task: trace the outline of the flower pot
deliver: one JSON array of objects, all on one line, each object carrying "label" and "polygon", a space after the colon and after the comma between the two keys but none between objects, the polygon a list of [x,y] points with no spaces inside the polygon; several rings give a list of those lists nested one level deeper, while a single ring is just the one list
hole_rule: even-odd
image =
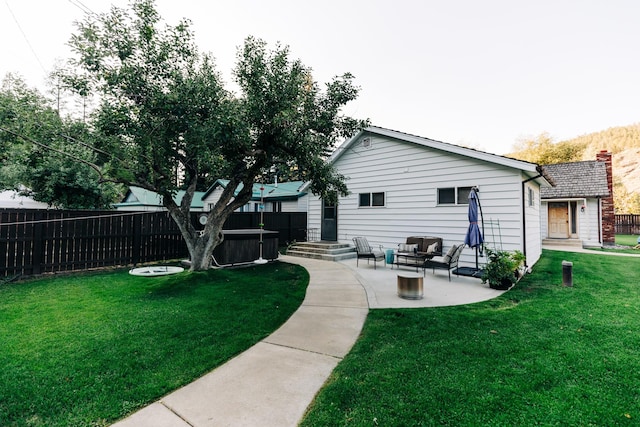
[{"label": "flower pot", "polygon": [[507,278],[503,278],[500,282],[496,283],[489,283],[490,288],[498,290],[507,290],[511,288],[513,285],[515,283],[511,280]]}]

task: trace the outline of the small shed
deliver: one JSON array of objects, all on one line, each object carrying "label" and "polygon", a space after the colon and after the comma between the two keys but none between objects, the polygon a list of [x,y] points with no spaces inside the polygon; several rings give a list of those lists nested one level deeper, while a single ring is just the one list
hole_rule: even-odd
[{"label": "small shed", "polygon": [[543,237],[555,242],[562,241],[581,244],[586,247],[598,247],[615,244],[615,215],[613,207],[613,191],[612,162],[611,153],[602,150],[597,156],[597,160],[552,164],[543,167],[556,183],[555,187],[542,189],[541,196],[542,202],[541,221]]}]

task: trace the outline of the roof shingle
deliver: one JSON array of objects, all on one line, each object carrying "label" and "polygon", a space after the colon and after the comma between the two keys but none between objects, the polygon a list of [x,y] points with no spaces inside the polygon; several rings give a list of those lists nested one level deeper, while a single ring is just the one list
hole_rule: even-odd
[{"label": "roof shingle", "polygon": [[552,199],[582,197],[605,197],[609,195],[607,183],[606,166],[605,162],[593,161],[583,161],[579,162],[563,163],[547,165],[542,166],[555,182],[556,187],[541,187],[541,199]]}]

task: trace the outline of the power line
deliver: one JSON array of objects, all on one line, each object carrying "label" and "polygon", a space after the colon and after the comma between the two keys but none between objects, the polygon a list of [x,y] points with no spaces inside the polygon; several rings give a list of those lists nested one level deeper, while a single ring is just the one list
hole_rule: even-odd
[{"label": "power line", "polygon": [[3,226],[30,225],[58,222],[73,221],[106,218],[110,218],[126,216],[146,215],[147,214],[157,213],[159,211],[155,211],[133,212],[129,211],[119,214],[116,213],[112,214],[99,215],[80,217],[74,217],[60,218],[40,220],[35,220],[18,222],[6,223],[0,223],[0,227]]},{"label": "power line", "polygon": [[68,0],[71,4],[77,7],[85,13],[92,15],[96,15],[95,14],[90,8],[85,5],[79,0]]},{"label": "power line", "polygon": [[43,72],[47,73],[47,71],[41,61],[37,54],[33,48],[26,34],[23,30],[17,18],[13,12],[7,0],[5,0],[5,3],[18,28],[34,56],[39,64],[43,71]]}]

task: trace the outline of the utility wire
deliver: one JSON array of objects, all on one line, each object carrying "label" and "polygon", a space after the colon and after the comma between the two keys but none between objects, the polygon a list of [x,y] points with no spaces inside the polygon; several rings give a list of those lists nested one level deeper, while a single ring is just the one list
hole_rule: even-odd
[{"label": "utility wire", "polygon": [[7,0],[5,0],[5,3],[7,7],[17,26],[26,42],[41,68],[42,68],[43,72],[47,73],[47,71],[41,61],[30,42],[26,34],[23,30],[17,18],[13,12]]},{"label": "utility wire", "polygon": [[81,10],[87,14],[94,15],[96,14],[90,9],[90,8],[85,5],[79,0],[68,0],[71,4],[77,7]]},{"label": "utility wire", "polygon": [[144,211],[142,212],[126,212],[119,214],[109,214],[92,216],[59,218],[54,219],[38,220],[18,222],[6,223],[0,223],[0,227],[3,226],[28,225],[50,223],[56,222],[73,221],[115,217],[128,216],[144,215],[148,214],[157,213],[157,211]]}]

